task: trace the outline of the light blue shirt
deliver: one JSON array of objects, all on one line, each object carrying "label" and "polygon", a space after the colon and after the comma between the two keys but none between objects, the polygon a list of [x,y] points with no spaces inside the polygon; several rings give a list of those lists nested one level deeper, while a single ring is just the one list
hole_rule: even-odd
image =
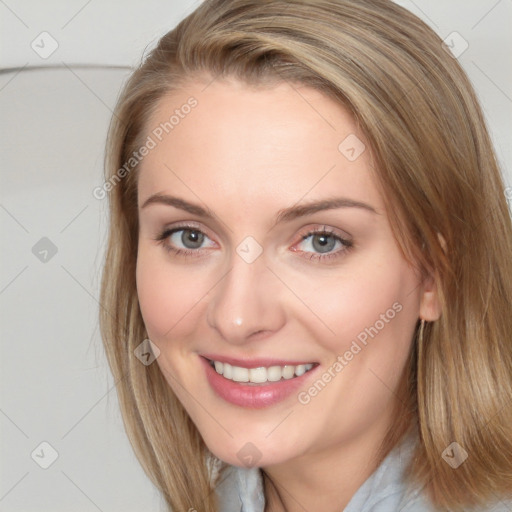
[{"label": "light blue shirt", "polygon": [[[437,512],[420,490],[412,491],[406,488],[402,480],[403,471],[410,459],[414,445],[413,438],[408,437],[401,444],[393,449],[381,464],[356,492],[343,512]],[[225,476],[217,487],[216,492],[219,498],[220,512],[264,512],[265,504],[263,480],[260,468],[243,468],[235,466],[229,466],[225,471]],[[468,509],[468,512],[512,512],[512,501],[500,501],[486,508]]]}]

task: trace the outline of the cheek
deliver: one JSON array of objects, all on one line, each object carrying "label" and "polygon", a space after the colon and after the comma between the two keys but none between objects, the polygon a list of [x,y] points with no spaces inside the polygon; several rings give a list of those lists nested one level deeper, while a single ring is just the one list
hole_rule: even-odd
[{"label": "cheek", "polygon": [[307,326],[313,338],[322,348],[325,355],[323,371],[311,387],[302,389],[298,397],[299,403],[307,407],[308,415],[320,417],[330,411],[323,424],[315,426],[316,432],[326,445],[339,439],[340,435],[353,436],[391,411],[393,397],[406,364],[419,311],[419,302],[414,273],[401,259],[389,260],[385,266],[364,264],[364,270],[358,271],[354,268],[336,280],[319,280],[308,296],[309,303],[316,306],[315,313],[322,319],[322,323],[312,317]]},{"label": "cheek", "polygon": [[193,321],[201,308],[201,298],[205,296],[208,290],[208,285],[204,279],[204,275],[199,276],[191,270],[175,265],[169,265],[164,256],[156,254],[158,251],[140,248],[137,261],[136,276],[137,290],[141,312],[149,335],[156,340],[164,338],[172,330],[174,336],[178,330],[182,330]]},{"label": "cheek", "polygon": [[[330,353],[342,354],[353,347],[354,340],[364,349],[373,339],[393,339],[393,348],[405,350],[410,340],[419,313],[419,302],[417,294],[413,293],[417,284],[415,276],[411,268],[401,259],[393,260],[389,262],[385,265],[366,264],[361,266],[362,270],[354,269],[334,279],[325,276],[316,280],[315,287],[306,293],[304,302],[311,305],[315,316],[308,315],[310,327],[314,332],[315,339],[319,340]],[[302,283],[302,290],[308,290],[309,281],[305,279]],[[354,351],[358,350],[356,345]]]}]

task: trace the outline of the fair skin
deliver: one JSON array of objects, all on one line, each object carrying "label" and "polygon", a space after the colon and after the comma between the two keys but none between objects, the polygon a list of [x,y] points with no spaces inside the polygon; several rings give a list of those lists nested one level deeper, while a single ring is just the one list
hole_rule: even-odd
[{"label": "fair skin", "polygon": [[[417,270],[405,261],[393,236],[372,170],[370,146],[352,162],[337,147],[350,133],[365,141],[348,110],[314,89],[280,82],[277,86],[254,88],[234,80],[196,81],[163,98],[147,125],[148,134],[193,95],[199,103],[141,162],[138,190],[140,226],[136,285],[148,336],[161,352],[156,361],[166,379],[186,409],[212,453],[232,465],[243,466],[236,453],[249,441],[257,448],[260,458],[257,465],[266,471],[278,491],[266,483],[267,511],[341,511],[375,468],[375,454],[393,418],[394,393],[405,366],[417,319],[434,320],[439,316],[439,303],[431,280],[422,281]],[[233,405],[216,394],[207,381],[199,355],[211,352],[233,357],[274,357],[319,363],[301,389],[307,391],[367,327],[373,326],[394,303],[402,307],[323,389],[305,405],[294,394],[279,403],[257,409]],[[281,209],[339,197],[363,203],[371,208],[349,206],[327,209],[275,222]],[[167,194],[213,211],[212,219],[158,201],[142,206],[153,194]],[[255,239],[263,251],[251,264],[244,260],[235,250],[248,235]],[[188,251],[188,255],[169,252],[154,238],[185,223],[192,226],[192,238],[182,231],[164,239],[168,247]],[[310,231],[327,232],[330,244],[324,252],[321,234],[302,240]],[[197,230],[205,235],[197,249]],[[349,250],[337,237],[353,242]]]}]

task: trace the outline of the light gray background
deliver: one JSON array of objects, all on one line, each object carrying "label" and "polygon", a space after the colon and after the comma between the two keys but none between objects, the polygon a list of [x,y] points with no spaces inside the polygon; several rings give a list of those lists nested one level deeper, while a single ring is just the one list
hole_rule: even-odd
[{"label": "light gray background", "polygon": [[[93,198],[92,189],[101,184],[102,162],[106,130],[119,89],[130,68],[138,64],[144,50],[198,4],[190,0],[123,2],[93,0],[72,2],[24,0],[0,0],[0,69],[0,144],[2,155],[0,204],[1,250],[0,291],[2,353],[0,399],[1,452],[0,457],[0,511],[159,511],[162,503],[135,458],[125,436],[113,384],[100,341],[97,321],[99,285],[105,238],[106,202]],[[484,108],[508,186],[512,185],[511,123],[512,111],[511,30],[512,0],[414,0],[402,0],[398,2],[424,19],[444,38],[456,31],[470,46],[458,57],[472,79]],[[42,262],[33,248],[45,236],[58,251]],[[51,41],[39,35],[46,30],[59,46],[52,55],[44,59],[30,47],[34,40],[41,50],[50,48]],[[59,456],[46,470],[35,462],[50,462],[52,449],[40,443],[47,441]],[[460,36],[456,36],[455,49],[462,49]]]}]

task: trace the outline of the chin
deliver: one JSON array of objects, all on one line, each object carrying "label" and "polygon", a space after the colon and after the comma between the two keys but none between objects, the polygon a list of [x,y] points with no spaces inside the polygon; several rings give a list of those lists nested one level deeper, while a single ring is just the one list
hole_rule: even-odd
[{"label": "chin", "polygon": [[221,442],[215,440],[211,443],[205,440],[205,442],[211,452],[219,459],[231,465],[241,467],[263,467],[270,466],[286,462],[294,458],[298,455],[296,446],[288,447],[282,445],[281,439],[276,439],[272,443],[263,436],[260,441],[253,436],[251,441],[251,436],[245,436],[243,440],[239,438]]}]

